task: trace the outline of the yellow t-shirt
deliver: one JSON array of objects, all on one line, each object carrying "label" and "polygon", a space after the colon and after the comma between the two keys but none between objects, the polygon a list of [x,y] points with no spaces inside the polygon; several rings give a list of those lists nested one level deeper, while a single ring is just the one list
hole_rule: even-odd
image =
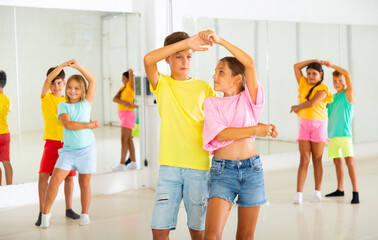
[{"label": "yellow t-shirt", "polygon": [[[131,85],[129,80],[126,85],[126,86],[121,87],[118,92],[122,90],[123,90],[121,94],[120,99],[128,102],[133,103],[135,98],[134,96],[134,92],[131,88]],[[122,104],[118,104],[118,111],[126,110],[130,111],[134,111],[134,108],[131,108],[126,106]]]},{"label": "yellow t-shirt", "polygon": [[58,104],[61,102],[65,102],[65,98],[64,96],[60,97],[57,97],[51,93],[48,93],[43,99],[41,96],[41,101],[42,113],[44,120],[44,140],[51,140],[62,141],[63,139],[63,125],[60,120],[59,121],[57,117],[58,113]]},{"label": "yellow t-shirt", "polygon": [[10,132],[7,120],[8,113],[10,112],[11,108],[11,103],[10,99],[7,95],[1,94],[0,95],[0,134],[5,134]]},{"label": "yellow t-shirt", "polygon": [[155,94],[161,119],[158,162],[163,165],[202,170],[209,170],[210,166],[210,161],[208,152],[202,148],[203,142],[202,138],[204,121],[204,112],[203,105],[206,98],[212,96],[216,96],[216,94],[211,86],[208,82],[202,81],[194,78],[184,81],[175,80],[166,75],[160,74],[160,78],[156,89],[154,91],[150,84],[151,91]]},{"label": "yellow t-shirt", "polygon": [[[329,89],[329,87],[324,83],[322,83],[320,84],[314,88],[309,98],[311,100],[318,91],[324,91],[328,94],[327,95],[323,100],[314,106],[312,107],[299,110],[297,116],[301,118],[315,120],[326,120],[328,119],[328,115],[326,107],[327,107],[327,103],[329,103],[333,102],[333,96]],[[314,85],[312,85],[308,84],[307,79],[307,78],[303,76],[300,78],[298,91],[299,93],[298,98],[300,99],[300,103],[307,101],[306,97],[310,90]]]}]

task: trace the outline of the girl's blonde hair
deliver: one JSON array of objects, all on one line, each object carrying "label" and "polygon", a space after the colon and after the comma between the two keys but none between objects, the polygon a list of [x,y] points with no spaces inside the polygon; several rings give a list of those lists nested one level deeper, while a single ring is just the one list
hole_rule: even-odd
[{"label": "girl's blonde hair", "polygon": [[68,80],[66,85],[65,94],[65,98],[67,102],[70,102],[70,99],[67,93],[67,90],[69,85],[71,81],[77,81],[80,87],[81,91],[80,102],[83,102],[85,100],[86,96],[87,88],[87,84],[83,76],[79,75],[72,75]]}]

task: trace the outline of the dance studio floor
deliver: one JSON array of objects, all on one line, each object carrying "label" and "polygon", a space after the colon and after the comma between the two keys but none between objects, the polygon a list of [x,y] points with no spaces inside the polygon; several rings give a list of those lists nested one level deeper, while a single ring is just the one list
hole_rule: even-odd
[{"label": "dance studio floor", "polygon": [[[265,174],[267,198],[271,204],[267,207],[262,207],[259,218],[255,238],[265,240],[272,239],[301,239],[325,240],[358,239],[363,240],[378,239],[378,157],[374,158],[357,160],[357,167],[361,205],[350,205],[352,191],[349,180],[346,174],[345,188],[346,196],[341,198],[325,199],[319,204],[314,204],[309,202],[313,192],[313,179],[312,168],[310,168],[304,192],[304,206],[293,205],[292,201],[295,193],[296,177],[296,169],[292,169],[269,172]],[[38,212],[37,204],[19,207],[0,209],[0,239],[16,240],[51,239],[83,239],[88,240],[105,239],[109,240],[118,239],[152,239],[149,227],[152,211],[154,191],[150,190],[142,190],[138,191],[131,191],[110,195],[93,196],[90,212],[91,224],[84,227],[78,226],[78,221],[66,219],[64,215],[64,201],[59,201],[55,203],[52,210],[51,227],[45,230],[40,229],[34,225]],[[336,189],[336,183],[333,165],[330,161],[324,164],[323,195]],[[171,239],[190,239],[185,223],[186,215],[183,207],[181,207],[178,220],[178,226],[176,230],[171,232]],[[233,207],[223,235],[223,239],[235,239],[237,212],[237,208]],[[79,211],[80,203],[77,198],[74,202],[74,210]]]}]

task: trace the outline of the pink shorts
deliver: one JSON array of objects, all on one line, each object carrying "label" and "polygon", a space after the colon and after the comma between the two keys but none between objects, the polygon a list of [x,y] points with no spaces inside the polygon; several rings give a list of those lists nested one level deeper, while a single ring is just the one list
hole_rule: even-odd
[{"label": "pink shorts", "polygon": [[127,128],[132,129],[135,127],[136,120],[136,116],[135,111],[123,110],[119,111],[118,110],[118,114],[120,119],[120,126],[123,127]]},{"label": "pink shorts", "polygon": [[328,126],[328,120],[313,120],[300,118],[299,125],[299,135],[297,141],[306,140],[304,141],[319,142],[329,142],[328,134],[327,130]]},{"label": "pink shorts", "polygon": [[10,133],[3,133],[5,134],[0,134],[0,161],[10,161]]}]

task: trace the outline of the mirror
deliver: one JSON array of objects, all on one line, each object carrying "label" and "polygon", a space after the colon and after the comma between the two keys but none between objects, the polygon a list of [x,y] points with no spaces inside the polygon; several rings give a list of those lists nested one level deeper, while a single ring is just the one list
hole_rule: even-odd
[{"label": "mirror", "polygon": [[[290,107],[298,102],[298,86],[295,80],[293,66],[296,62],[315,58],[328,60],[347,69],[351,72],[355,87],[356,105],[355,115],[353,123],[354,135],[354,142],[358,143],[378,140],[378,135],[371,132],[378,133],[378,126],[374,125],[363,124],[369,115],[369,122],[378,122],[378,109],[366,108],[369,104],[378,102],[378,96],[376,92],[378,82],[374,78],[370,71],[375,68],[375,64],[378,60],[378,47],[374,43],[378,41],[378,27],[372,26],[350,26],[334,24],[282,22],[202,18],[190,18],[183,18],[183,29],[191,35],[195,34],[199,31],[207,29],[213,29],[222,37],[244,50],[253,57],[256,63],[259,82],[264,86],[265,94],[265,106],[259,122],[266,123],[273,123],[278,127],[279,135],[278,139],[256,138],[255,144],[261,155],[293,151],[298,151],[298,146],[296,141],[298,133],[298,117],[294,114],[290,114]],[[192,70],[192,74],[198,78],[212,83],[212,76],[218,60],[227,55],[232,55],[223,48],[216,45],[205,53],[199,52],[195,54]],[[333,93],[335,92],[332,81],[332,70],[324,66],[325,74],[324,81],[330,88]]]},{"label": "mirror", "polygon": [[[0,31],[5,33],[1,39],[0,49],[4,57],[0,61],[0,69],[7,72],[8,82],[4,92],[11,97],[13,105],[11,113],[8,118],[11,132],[11,161],[14,173],[13,184],[38,181],[38,173],[44,145],[43,136],[44,122],[42,117],[40,96],[43,83],[48,69],[70,59],[74,58],[94,74],[97,80],[97,86],[95,99],[92,105],[91,119],[100,121],[101,127],[94,130],[98,156],[96,174],[111,172],[111,167],[120,163],[121,150],[121,133],[117,111],[117,104],[113,102],[113,98],[122,84],[122,73],[132,68],[136,77],[136,91],[135,102],[139,107],[139,113],[143,112],[143,108],[141,92],[142,84],[139,77],[141,73],[139,35],[139,21],[140,15],[136,13],[116,13],[88,11],[31,8],[25,7],[12,7],[0,6],[0,11],[2,18],[0,25]],[[141,134],[136,134],[134,138],[137,164],[139,168],[140,154]],[[74,68],[65,68],[66,80],[73,74],[78,74]]]}]

